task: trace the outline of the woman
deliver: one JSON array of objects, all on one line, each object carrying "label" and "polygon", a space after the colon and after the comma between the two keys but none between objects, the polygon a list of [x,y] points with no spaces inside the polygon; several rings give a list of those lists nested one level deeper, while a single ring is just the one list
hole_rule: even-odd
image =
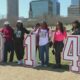
[{"label": "woman", "polygon": [[16,29],[14,31],[14,46],[17,57],[18,61],[18,64],[23,64],[24,50],[23,42],[24,40],[24,35],[25,33],[29,34],[29,31],[24,28],[23,25],[22,21],[20,20],[17,21]]},{"label": "woman", "polygon": [[[41,59],[41,65],[47,67],[49,63],[49,44],[48,46],[49,38],[49,31],[48,26],[46,22],[42,22],[40,27],[37,32],[37,33],[39,40],[39,48]],[[45,54],[45,59],[44,57]]]},{"label": "woman", "polygon": [[57,22],[56,29],[53,36],[54,36],[53,41],[54,41],[53,45],[55,50],[55,54],[56,66],[55,64],[54,68],[60,68],[61,66],[61,53],[63,49],[64,45],[64,43],[63,42],[66,37],[67,36],[66,31],[62,23],[63,22]]},{"label": "woman", "polygon": [[76,21],[72,22],[72,33],[70,34],[75,35],[80,35],[80,23],[77,19]]}]

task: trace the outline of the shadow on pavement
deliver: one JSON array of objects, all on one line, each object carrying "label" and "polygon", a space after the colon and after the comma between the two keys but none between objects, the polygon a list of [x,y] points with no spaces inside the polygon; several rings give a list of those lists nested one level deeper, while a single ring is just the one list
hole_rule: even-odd
[{"label": "shadow on pavement", "polygon": [[69,66],[67,65],[62,65],[61,68],[53,68],[53,64],[49,64],[49,67],[45,67],[39,66],[34,68],[29,66],[23,65],[18,65],[17,62],[12,62],[14,63],[0,63],[0,66],[6,66],[4,67],[9,66],[11,66],[15,68],[16,67],[21,67],[28,68],[32,68],[38,70],[44,70],[51,71],[55,72],[53,71],[58,72],[62,72],[69,71]]}]

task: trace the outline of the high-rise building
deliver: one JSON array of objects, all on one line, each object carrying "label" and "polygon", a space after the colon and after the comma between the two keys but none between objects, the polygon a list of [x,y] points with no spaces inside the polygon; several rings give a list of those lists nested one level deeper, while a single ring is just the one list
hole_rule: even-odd
[{"label": "high-rise building", "polygon": [[46,15],[60,15],[60,3],[56,0],[34,0],[36,1],[32,1],[30,4],[30,6],[29,17],[32,18],[38,17]]},{"label": "high-rise building", "polygon": [[52,15],[53,13],[52,6],[52,2],[49,0],[35,0],[37,1],[33,1],[30,3],[30,7],[29,16],[31,18],[33,18],[46,15]]},{"label": "high-rise building", "polygon": [[9,19],[18,18],[18,10],[19,12],[18,8],[19,10],[18,6],[19,8],[18,2],[19,4],[18,0],[7,0],[7,18]]},{"label": "high-rise building", "polygon": [[79,5],[79,2],[80,0],[71,0],[71,5]]},{"label": "high-rise building", "polygon": [[57,11],[56,14],[56,15],[60,16],[60,3],[58,1],[56,4],[57,9],[55,10]]},{"label": "high-rise building", "polygon": [[53,15],[60,15],[60,2],[59,4],[58,0],[51,0],[53,3]]},{"label": "high-rise building", "polygon": [[71,16],[80,16],[80,0],[71,0],[71,4],[69,8],[68,9],[68,15]]}]

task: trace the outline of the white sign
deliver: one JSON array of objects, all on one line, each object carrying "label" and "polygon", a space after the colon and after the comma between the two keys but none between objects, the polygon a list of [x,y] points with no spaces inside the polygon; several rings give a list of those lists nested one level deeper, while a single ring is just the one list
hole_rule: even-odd
[{"label": "white sign", "polygon": [[36,52],[36,36],[34,35],[28,35],[25,40],[25,63],[26,65],[36,67],[37,65]]},{"label": "white sign", "polygon": [[68,35],[66,42],[63,52],[63,56],[65,57],[63,57],[65,61],[66,60],[71,61],[70,68],[70,70],[76,72],[80,72],[80,36],[76,36],[73,35],[69,36]]},{"label": "white sign", "polygon": [[4,49],[3,45],[4,47],[3,43],[4,45],[4,40],[1,33],[0,34],[0,62],[2,62],[3,58],[3,47]]}]

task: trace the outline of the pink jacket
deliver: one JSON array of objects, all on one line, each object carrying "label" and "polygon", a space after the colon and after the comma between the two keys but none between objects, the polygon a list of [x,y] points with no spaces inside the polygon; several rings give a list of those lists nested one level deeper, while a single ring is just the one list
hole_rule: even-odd
[{"label": "pink jacket", "polygon": [[59,30],[54,33],[54,37],[53,41],[63,41],[67,36],[67,34],[65,30],[63,33]]}]

